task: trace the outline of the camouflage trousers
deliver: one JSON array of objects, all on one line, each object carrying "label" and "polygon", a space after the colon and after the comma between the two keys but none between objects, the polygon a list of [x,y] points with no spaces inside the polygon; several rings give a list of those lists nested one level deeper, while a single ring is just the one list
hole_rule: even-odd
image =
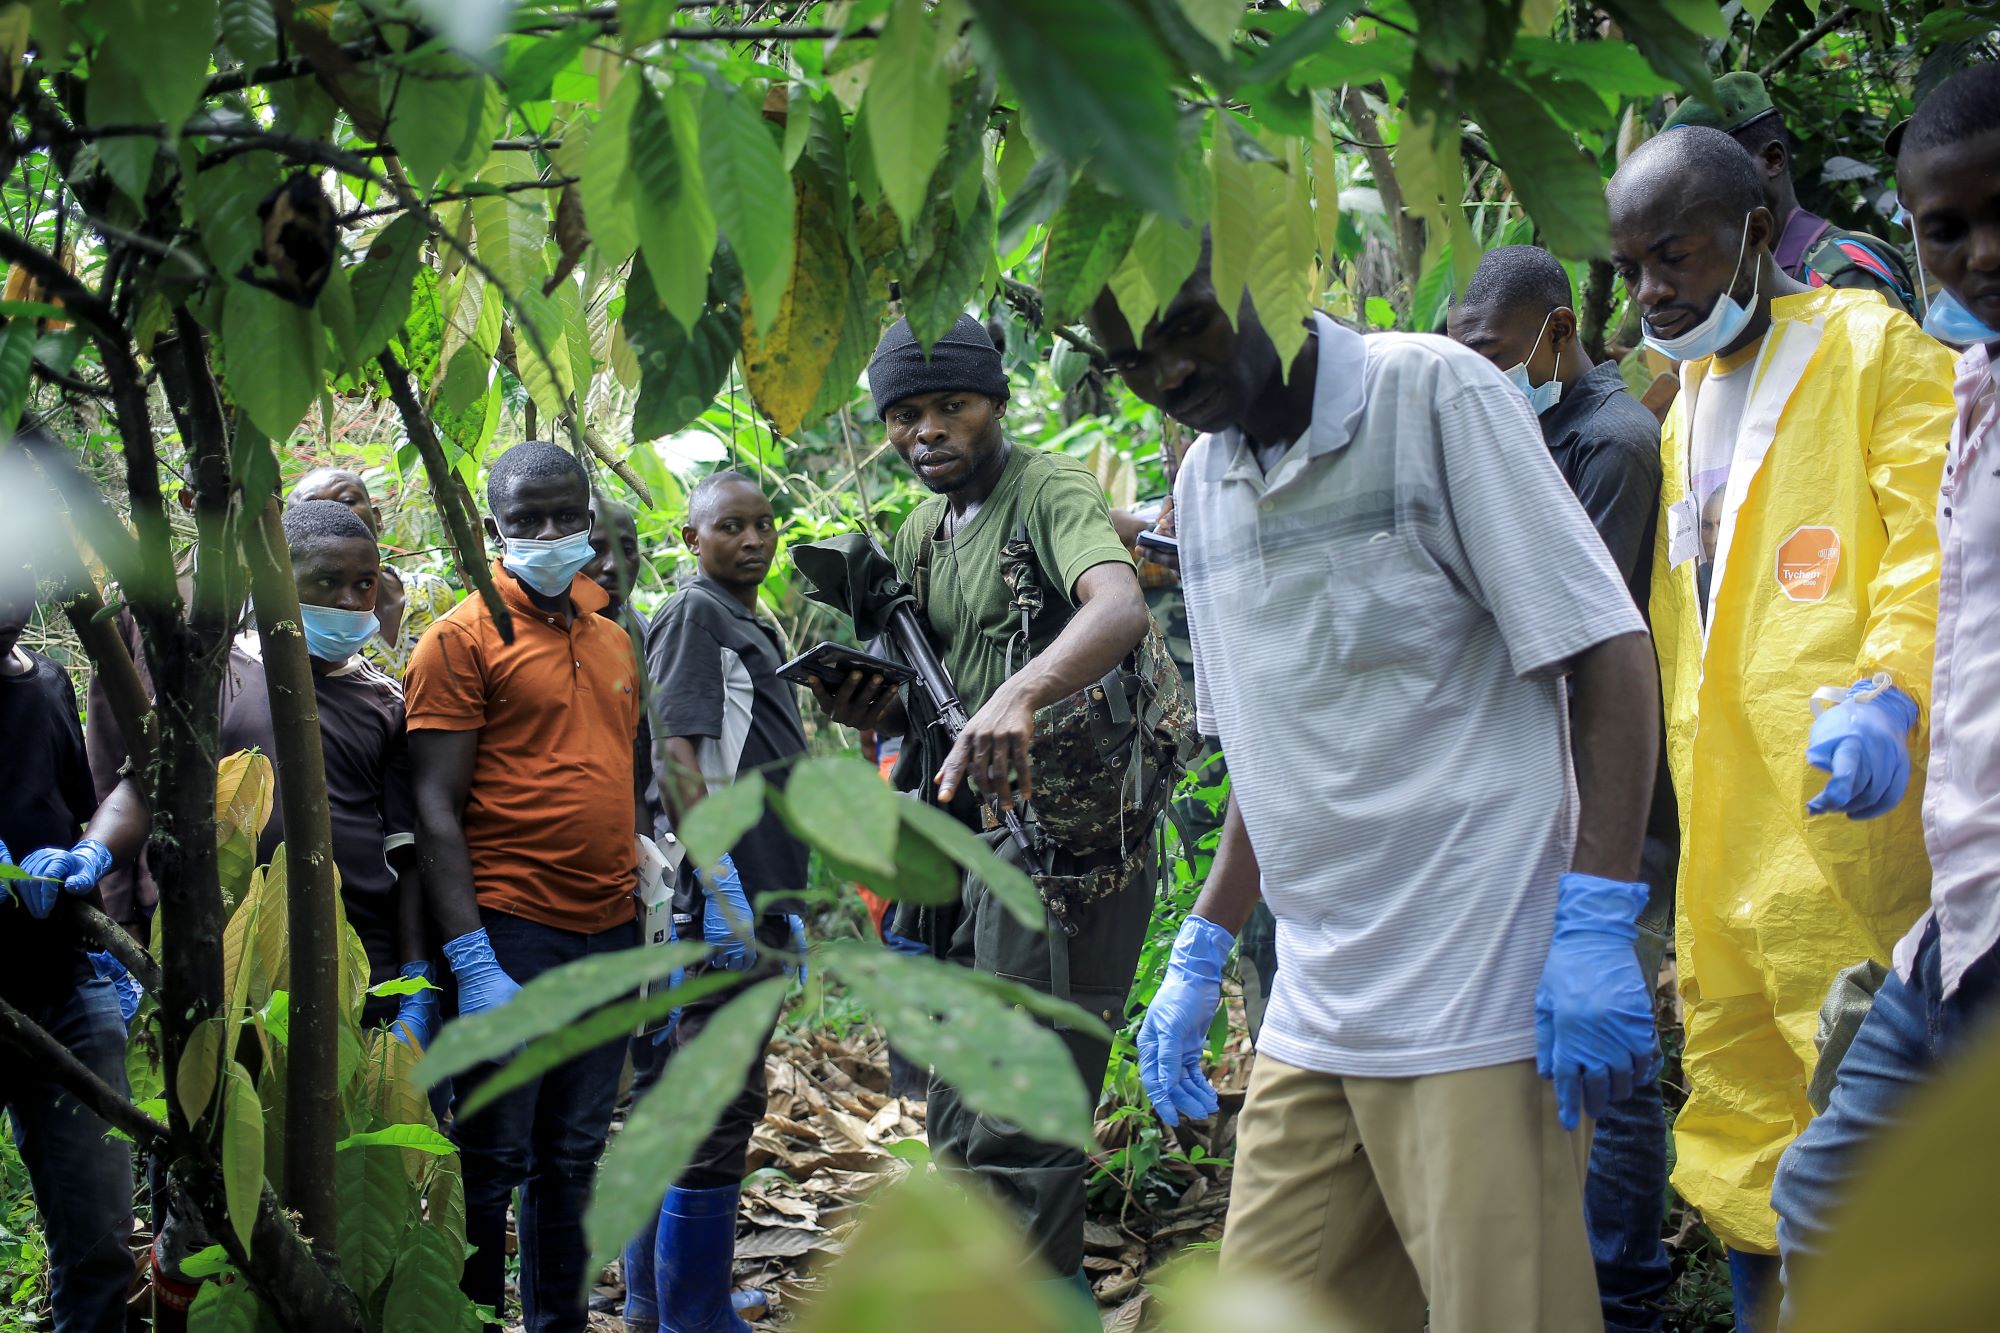
[{"label": "camouflage trousers", "polygon": [[[939,910],[925,909],[922,935],[945,961],[983,971],[1053,995],[1062,958],[1052,959],[1052,938],[1066,947],[1070,1000],[1118,1028],[1151,915],[1156,859],[1149,853],[1119,891],[1074,909],[1075,936],[1033,933],[1014,919],[981,882],[967,875],[958,904]],[[955,1089],[933,1076],[928,1091],[929,1146],[941,1167],[973,1176],[1020,1217],[1038,1256],[1059,1277],[1077,1273],[1082,1263],[1088,1162],[1082,1151],[1033,1139],[1011,1124],[974,1111],[961,1102]],[[1109,1044],[1084,1032],[1067,1031],[1060,1034],[1086,1088],[1095,1096],[1102,1086],[1110,1051]],[[1003,857],[1013,851],[1002,833],[987,839]]]}]

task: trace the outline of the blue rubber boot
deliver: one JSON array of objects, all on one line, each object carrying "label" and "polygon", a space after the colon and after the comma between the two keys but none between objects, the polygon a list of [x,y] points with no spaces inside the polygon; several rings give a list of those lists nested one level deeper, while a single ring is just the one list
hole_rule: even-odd
[{"label": "blue rubber boot", "polygon": [[628,1244],[624,1252],[623,1265],[626,1293],[623,1315],[627,1333],[658,1333],[659,1324],[655,1269],[655,1255],[657,1218],[655,1224],[648,1226]]},{"label": "blue rubber boot", "polygon": [[658,1218],[654,1265],[660,1333],[752,1333],[750,1326],[736,1313],[732,1298],[734,1233],[740,1186],[702,1190],[670,1189],[663,1200]]}]

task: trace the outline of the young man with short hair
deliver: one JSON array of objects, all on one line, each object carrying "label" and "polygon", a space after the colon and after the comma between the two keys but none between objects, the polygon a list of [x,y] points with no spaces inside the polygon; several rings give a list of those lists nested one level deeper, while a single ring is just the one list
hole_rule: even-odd
[{"label": "young man with short hair", "polygon": [[1794,1277],[1826,1245],[1867,1143],[1902,1121],[1905,1100],[2000,1006],[2000,687],[2000,391],[1994,379],[2000,348],[2000,66],[1981,63],[1952,77],[1918,108],[1901,137],[1897,168],[1898,194],[1913,218],[1921,268],[1942,284],[1931,310],[1968,347],[1956,364],[1955,412],[1936,516],[1941,552],[1930,721],[1931,755],[1920,814],[1931,874],[1928,909],[1893,948],[1894,967],[1841,1060],[1829,1105],[1787,1149],[1777,1169],[1772,1195],[1790,1312]]},{"label": "young man with short hair", "polygon": [[[732,470],[707,476],[690,491],[682,538],[699,563],[697,573],[659,610],[645,636],[655,724],[660,732],[648,796],[659,838],[711,793],[753,772],[782,787],[791,765],[808,748],[794,688],[775,674],[791,654],[778,625],[759,612],[758,594],[777,547],[773,510],[754,480]],[[662,1202],[655,1232],[628,1249],[627,1326],[655,1317],[660,1333],[749,1333],[738,1311],[762,1303],[760,1293],[730,1294],[736,1213],[750,1138],[768,1103],[761,1058]],[[699,935],[716,949],[710,961],[695,968],[771,974],[803,964],[805,938],[795,899],[808,885],[809,850],[768,807],[694,896],[676,899],[673,915],[681,938]],[[688,1003],[663,1044],[680,1051],[737,992],[732,989]]]},{"label": "young man with short hair", "polygon": [[[0,746],[10,770],[0,786],[0,862],[36,878],[0,880],[0,997],[43,1029],[121,1096],[126,1093],[126,1014],[112,982],[101,977],[69,926],[49,917],[64,894],[95,899],[97,883],[114,864],[129,865],[146,838],[150,818],[134,777],[123,776],[100,805],[94,796],[74,689],[60,665],[18,643],[36,607],[37,581],[18,550],[0,550]],[[10,1117],[48,1243],[52,1312],[63,1333],[120,1333],[126,1326],[126,1297],[134,1271],[130,1250],[132,1166],[128,1144],[59,1084],[13,1054],[0,1063],[0,1108]]]},{"label": "young man with short hair", "polygon": [[[912,721],[892,684],[855,675],[836,693],[813,687],[822,706],[842,725],[907,737],[896,776],[977,829],[989,802],[1014,807],[1017,793],[1042,821],[1073,793],[1106,785],[1106,770],[1047,772],[1029,759],[1038,711],[1107,679],[1142,643],[1150,624],[1131,556],[1118,536],[1097,478],[1074,458],[1010,442],[1003,427],[1010,388],[1000,355],[981,322],[963,315],[927,353],[900,320],[880,340],[869,367],[869,385],[890,442],[932,495],[915,508],[893,538],[891,554],[902,577],[917,589],[920,612],[971,720],[948,752]],[[1068,998],[1114,1026],[1122,1015],[1151,912],[1151,818],[1135,818],[1112,832],[1124,845],[1085,846],[1079,838],[1051,839],[1043,895],[1052,902],[1044,931],[1024,929],[978,879],[967,876],[957,902],[919,913],[904,909],[895,928],[946,960]],[[1079,1149],[1039,1142],[1016,1128],[973,1113],[949,1085],[933,1079],[928,1100],[929,1141],[941,1162],[973,1172],[1021,1215],[1038,1254],[1061,1279],[1081,1283],[1088,1160]],[[1070,1029],[1061,1036],[1093,1101],[1101,1089],[1110,1046]],[[1016,578],[1041,592],[1040,612],[1024,613],[1003,571],[1011,562]],[[1002,856],[1016,855],[1005,834],[988,834]],[[1063,884],[1090,885],[1089,899],[1072,898]]]},{"label": "young man with short hair", "polygon": [[[401,679],[412,651],[424,632],[459,600],[459,595],[441,577],[420,569],[401,571],[383,562],[378,580],[376,614],[380,625],[377,636],[362,648],[363,655],[393,680]],[[294,485],[290,501],[329,500],[351,509],[378,540],[382,526],[381,516],[364,479],[357,472],[342,468],[318,468],[306,474]]]},{"label": "young man with short hair", "polygon": [[[305,500],[288,505],[283,518],[311,666],[321,738],[334,856],[347,923],[359,934],[369,960],[371,986],[399,977],[433,980],[417,868],[402,688],[361,654],[375,635],[379,561],[375,533],[346,505],[330,500]],[[252,748],[274,756],[275,740],[259,635],[252,628],[233,642],[223,679],[219,751],[225,755]],[[396,1034],[420,1048],[435,1035],[439,1011],[436,991],[421,991],[401,998],[371,997],[363,1011],[368,1026],[394,1021]],[[256,850],[260,863],[270,863],[285,839],[281,801],[275,803]]]},{"label": "young man with short hair", "polygon": [[[1140,1031],[1141,1078],[1164,1120],[1213,1114],[1217,1100],[1200,1067],[1228,953],[1260,893],[1276,917],[1280,964],[1244,1109],[1221,1261],[1226,1271],[1265,1270],[1315,1291],[1343,1328],[1578,1330],[1603,1327],[1581,1207],[1587,1134],[1574,1132],[1647,1074],[1655,1053],[1651,1006],[1633,945],[1646,887],[1635,882],[1658,724],[1646,630],[1603,546],[1563,484],[1520,396],[1487,363],[1454,342],[1423,335],[1360,336],[1320,315],[1288,368],[1244,293],[1217,294],[1206,259],[1156,318],[1135,332],[1107,290],[1088,315],[1099,342],[1134,393],[1205,433],[1179,470],[1175,508],[1203,734],[1218,734],[1231,763],[1232,793],[1214,863]],[[1565,712],[1565,673],[1574,699],[1574,778]]]},{"label": "young man with short hair", "polygon": [[[1594,362],[1580,344],[1569,276],[1553,254],[1532,245],[1501,246],[1486,253],[1447,317],[1448,334],[1498,367],[1527,401],[1555,463],[1596,529],[1642,615],[1647,605],[1660,486],[1659,423],[1628,390],[1614,361]],[[1661,1235],[1667,1171],[1661,1095],[1657,1079],[1640,1079],[1629,1098],[1609,1104],[1595,1122],[1584,1200],[1607,1333],[1656,1333],[1663,1325],[1662,1299],[1674,1280]],[[1638,921],[1640,971],[1650,989],[1657,982],[1671,917],[1680,830],[1663,754],[1657,767],[1640,869],[1649,897]]]},{"label": "young man with short hair", "polygon": [[1676,1118],[1674,1184],[1729,1249],[1741,1328],[1761,1328],[1777,1283],[1776,1236],[1768,1191],[1778,1156],[1812,1117],[1806,1096],[1818,1011],[1837,972],[1867,957],[1882,963],[1923,907],[1929,880],[1917,807],[1903,793],[1922,789],[1923,704],[1930,687],[1939,558],[1931,507],[1951,426],[1950,355],[1905,313],[1866,294],[1796,283],[1770,253],[1779,231],[1756,166],[1737,141],[1718,130],[1691,126],[1652,138],[1625,161],[1608,187],[1614,263],[1639,310],[1647,345],[1681,362],[1682,388],[1663,427],[1663,505],[1649,607],[1661,668],[1668,741],[1683,830],[1676,927],[1689,1099]]},{"label": "young man with short hair", "polygon": [[[636,945],[633,743],[639,712],[636,663],[627,634],[599,614],[607,595],[581,572],[593,559],[591,491],[581,463],[551,442],[529,441],[504,452],[489,469],[487,534],[503,549],[492,574],[512,622],[513,642],[504,642],[483,597],[469,597],[431,628],[411,658],[406,697],[424,884],[456,983],[458,1013],[478,1013],[503,1005],[526,981],[570,962]],[[521,1299],[533,1333],[582,1333],[588,1250],[581,1223],[613,1110],[625,1043],[615,1040],[507,1093],[453,1128],[463,1157],[469,1256],[462,1285],[474,1301],[498,1308],[502,1300],[506,1207],[516,1187],[525,1187],[518,1219]],[[477,1071],[457,1085],[469,1091],[484,1077]]]}]

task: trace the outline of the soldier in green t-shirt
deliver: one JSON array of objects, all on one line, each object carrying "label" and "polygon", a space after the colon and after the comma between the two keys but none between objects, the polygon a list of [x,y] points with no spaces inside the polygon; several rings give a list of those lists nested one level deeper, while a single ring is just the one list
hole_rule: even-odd
[{"label": "soldier in green t-shirt", "polygon": [[[1106,780],[1103,765],[1088,773],[1043,772],[1028,761],[1036,712],[1102,681],[1138,647],[1149,626],[1142,592],[1094,474],[1074,459],[1008,441],[1002,428],[1009,387],[999,354],[979,321],[964,316],[926,355],[901,320],[884,336],[869,367],[869,384],[892,445],[933,495],[919,504],[893,539],[897,570],[917,589],[921,615],[972,719],[947,755],[914,759],[928,747],[907,746],[898,785],[931,787],[936,801],[978,828],[982,802],[1056,793],[1063,784]],[[1015,921],[978,880],[967,879],[957,905],[898,917],[898,932],[922,938],[943,959],[1066,997],[1117,1027],[1152,911],[1148,856],[1134,855],[1149,847],[1153,829],[1134,827],[1124,848],[1082,857],[1054,845],[1048,879],[1111,869],[1115,888],[1069,909],[1064,928],[1032,933]],[[944,1164],[973,1171],[1019,1210],[1042,1257],[1060,1277],[1080,1282],[1087,1159],[1075,1148],[1041,1142],[962,1105],[953,1089],[932,1080],[928,1116],[931,1148]],[[882,682],[853,677],[837,694],[815,687],[820,703],[843,725],[900,735],[909,725],[904,705]],[[1024,539],[1043,594],[1041,610],[1024,616],[1001,570],[1021,553],[1002,551]],[[1095,1096],[1102,1083],[1110,1048],[1086,1033],[1062,1033],[1086,1088]],[[1004,855],[1012,850],[1003,837],[990,835]]]}]

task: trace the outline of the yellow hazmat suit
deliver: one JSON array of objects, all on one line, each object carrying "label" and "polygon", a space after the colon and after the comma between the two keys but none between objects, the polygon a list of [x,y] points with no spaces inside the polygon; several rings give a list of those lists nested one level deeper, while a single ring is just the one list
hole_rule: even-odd
[{"label": "yellow hazmat suit", "polygon": [[[1868,956],[1882,961],[1928,901],[1929,869],[1920,823],[1939,562],[1934,515],[1952,416],[1953,354],[1874,294],[1829,288],[1774,299],[1719,516],[1706,644],[1690,547],[1689,422],[1709,360],[1689,363],[1663,433],[1663,509],[1650,598],[1683,840],[1677,898],[1676,959],[1684,1006],[1688,1103],[1676,1121],[1674,1185],[1728,1246],[1768,1254],[1777,1249],[1769,1193],[1778,1157],[1811,1117],[1804,1091],[1815,1062],[1815,1015],[1837,971]],[[1883,671],[1920,706],[1909,789],[1897,809],[1871,822],[1805,812],[1826,777],[1804,760],[1814,690],[1846,686]]]}]

